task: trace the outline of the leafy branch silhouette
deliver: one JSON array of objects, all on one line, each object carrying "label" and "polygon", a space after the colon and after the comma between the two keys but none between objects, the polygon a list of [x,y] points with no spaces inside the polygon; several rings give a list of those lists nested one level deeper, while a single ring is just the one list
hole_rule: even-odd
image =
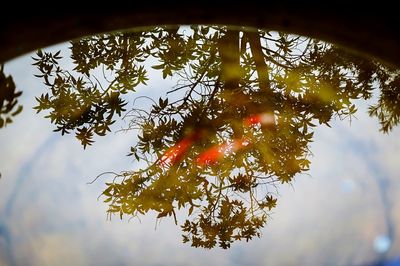
[{"label": "leafy branch silhouette", "polygon": [[[295,176],[309,170],[310,145],[316,124],[328,125],[333,118],[350,119],[356,112],[355,99],[371,99],[375,83],[380,87],[378,103],[370,108],[370,115],[378,118],[385,133],[398,124],[400,111],[397,104],[399,79],[397,71],[372,60],[360,58],[329,44],[317,40],[280,33],[240,28],[205,26],[191,26],[190,28],[174,27],[158,27],[130,33],[102,34],[71,42],[72,58],[75,68],[69,71],[60,66],[60,51],[54,54],[38,51],[35,63],[49,92],[38,98],[37,112],[48,111],[47,116],[62,134],[73,131],[84,147],[92,144],[94,135],[103,136],[110,131],[116,115],[129,120],[128,130],[138,130],[138,142],[131,147],[128,155],[146,164],[143,168],[116,174],[101,195],[109,206],[108,215],[143,215],[152,211],[158,214],[157,218],[171,216],[178,223],[176,211],[183,208],[187,209],[188,219],[182,224],[183,240],[195,247],[212,248],[217,245],[227,249],[235,241],[259,237],[271,211],[277,204],[275,193],[278,183],[290,183]],[[164,78],[179,77],[177,85],[165,90],[167,98],[152,99],[153,105],[147,110],[136,108],[127,111],[123,94],[134,92],[139,85],[147,85],[149,66]],[[92,73],[103,73],[102,81]]]},{"label": "leafy branch silhouette", "polygon": [[13,80],[12,76],[6,76],[4,72],[4,66],[2,63],[0,66],[0,128],[4,127],[8,124],[13,122],[12,118],[21,113],[23,109],[22,105],[17,106],[18,102],[18,98],[22,95],[22,91],[16,91],[16,86]]}]

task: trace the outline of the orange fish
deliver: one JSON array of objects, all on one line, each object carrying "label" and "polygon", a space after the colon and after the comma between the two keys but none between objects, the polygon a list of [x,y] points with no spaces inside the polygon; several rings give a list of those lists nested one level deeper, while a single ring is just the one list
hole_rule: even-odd
[{"label": "orange fish", "polygon": [[164,153],[159,162],[159,164],[164,165],[172,165],[180,161],[189,148],[193,145],[197,138],[197,134],[192,134],[187,137],[183,139],[179,142],[173,146],[171,147]]},{"label": "orange fish", "polygon": [[218,145],[216,145],[208,149],[199,155],[196,161],[199,166],[202,166],[214,164],[225,156],[237,151],[250,144],[250,143],[247,139],[241,138],[243,139],[236,139],[231,143],[226,143]]}]

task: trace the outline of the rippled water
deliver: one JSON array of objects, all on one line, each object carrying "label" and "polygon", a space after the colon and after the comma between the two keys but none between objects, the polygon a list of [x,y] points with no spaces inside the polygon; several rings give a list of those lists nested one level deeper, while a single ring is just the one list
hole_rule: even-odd
[{"label": "rippled water", "polygon": [[398,225],[400,221],[397,200],[399,186],[398,127],[398,71],[373,61],[354,56],[332,45],[303,37],[243,28],[200,26],[184,26],[99,35],[44,49],[6,63],[1,81],[0,173],[0,260],[3,264],[54,265],[98,264],[103,265],[266,265],[367,265],[398,263]]}]

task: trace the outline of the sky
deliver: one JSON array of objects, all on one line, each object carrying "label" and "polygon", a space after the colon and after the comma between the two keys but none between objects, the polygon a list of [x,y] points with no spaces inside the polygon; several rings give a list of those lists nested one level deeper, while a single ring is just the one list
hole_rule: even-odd
[{"label": "sky", "polygon": [[[379,130],[378,122],[367,115],[368,103],[360,102],[357,117],[352,122],[335,120],[330,128],[321,126],[316,129],[314,140],[310,148],[313,153],[310,173],[296,176],[294,183],[279,186],[278,206],[273,211],[260,239],[232,244],[232,249],[224,250],[217,248],[211,250],[197,249],[182,243],[180,228],[174,224],[173,219],[163,219],[156,224],[156,215],[120,220],[117,216],[107,221],[106,216],[107,205],[97,198],[105,188],[105,179],[101,178],[92,184],[86,184],[102,172],[111,170],[117,172],[136,168],[131,158],[125,156],[135,140],[134,133],[113,132],[104,137],[96,138],[96,143],[82,152],[82,147],[72,134],[63,137],[58,133],[52,132],[53,127],[41,113],[37,115],[32,108],[35,104],[35,98],[45,90],[40,81],[32,75],[36,73],[30,53],[5,64],[5,72],[13,75],[16,85],[23,93],[20,100],[24,110],[13,123],[0,130],[0,252],[0,265],[16,264],[21,265],[284,265],[360,265],[375,260],[379,255],[377,251],[378,240],[385,236],[386,226],[383,216],[382,196],[377,183],[382,180],[388,181],[387,198],[391,205],[390,214],[397,237],[391,245],[388,257],[395,258],[400,254],[399,232],[400,218],[399,194],[400,190],[400,160],[398,153],[400,146],[399,129],[395,128],[390,134],[383,135]],[[158,84],[172,82],[155,78],[151,80],[145,93],[159,97]],[[68,43],[47,48],[51,51],[63,50],[67,54]],[[183,215],[177,219],[183,221]]]}]

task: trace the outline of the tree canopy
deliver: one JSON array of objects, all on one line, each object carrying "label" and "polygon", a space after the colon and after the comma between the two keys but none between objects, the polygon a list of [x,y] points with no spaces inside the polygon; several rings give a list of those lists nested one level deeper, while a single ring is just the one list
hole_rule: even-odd
[{"label": "tree canopy", "polygon": [[[129,119],[128,129],[139,130],[138,142],[130,147],[129,156],[145,163],[145,167],[116,174],[113,182],[108,183],[102,195],[109,206],[108,214],[131,215],[142,215],[154,210],[159,217],[172,216],[177,224],[176,210],[184,208],[189,217],[181,224],[183,241],[197,247],[212,248],[217,245],[227,249],[236,240],[250,240],[260,233],[277,201],[275,193],[278,183],[290,183],[295,176],[309,170],[310,145],[316,124],[328,125],[333,118],[350,119],[356,112],[355,100],[371,98],[377,86],[377,103],[370,107],[370,115],[378,118],[382,131],[389,132],[399,121],[399,74],[397,70],[368,59],[358,57],[333,45],[309,38],[267,31],[221,26],[192,26],[188,27],[158,27],[140,31],[96,35],[71,42],[71,55],[75,69],[64,69],[60,62],[61,54],[38,51],[34,60],[48,92],[37,98],[36,112],[46,111],[46,115],[62,134],[74,132],[84,148],[93,143],[95,135],[104,136],[118,117]],[[152,99],[153,105],[147,110],[136,108],[128,110],[123,94],[134,93],[137,87],[146,85],[150,67],[164,78],[177,77],[177,86],[165,88],[166,98]],[[102,73],[101,79],[94,73]]]},{"label": "tree canopy", "polygon": [[20,113],[23,109],[22,105],[18,105],[18,99],[22,94],[22,92],[16,90],[16,86],[13,80],[12,76],[7,76],[4,72],[4,66],[0,64],[0,128],[4,127],[8,124],[13,122],[12,118]]}]

